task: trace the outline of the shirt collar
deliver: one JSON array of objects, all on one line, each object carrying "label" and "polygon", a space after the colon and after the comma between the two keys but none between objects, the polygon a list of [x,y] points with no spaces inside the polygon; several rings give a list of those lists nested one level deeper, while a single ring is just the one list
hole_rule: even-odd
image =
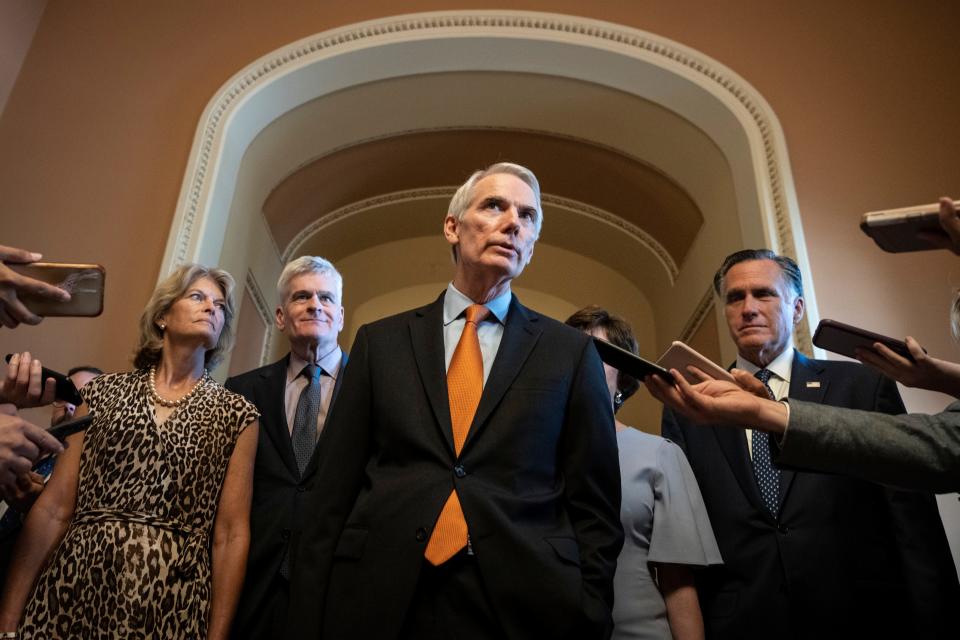
[{"label": "shirt collar", "polygon": [[[780,354],[764,368],[769,370],[780,379],[788,383],[790,382],[793,361],[795,353],[793,348],[789,347]],[[738,354],[736,367],[754,375],[761,369]]]},{"label": "shirt collar", "polygon": [[[318,364],[327,375],[336,380],[342,363],[342,351],[338,344],[337,347],[322,358]],[[287,372],[287,382],[288,384],[298,377],[301,373],[303,369],[308,363],[300,358],[291,350]]]},{"label": "shirt collar", "polygon": [[[460,317],[470,305],[475,304],[472,300],[458,290],[451,282],[448,286],[444,299],[443,314],[444,327]],[[505,324],[505,320],[509,310],[509,306],[512,294],[511,290],[507,289],[506,291],[483,305],[490,310],[492,316],[496,318],[501,324]]]}]

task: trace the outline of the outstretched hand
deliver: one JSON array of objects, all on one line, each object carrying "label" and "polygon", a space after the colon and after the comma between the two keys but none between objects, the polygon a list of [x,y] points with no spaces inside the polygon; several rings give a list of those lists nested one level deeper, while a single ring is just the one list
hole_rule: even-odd
[{"label": "outstretched hand", "polygon": [[878,342],[873,344],[871,349],[856,349],[855,354],[859,361],[876,369],[885,375],[909,387],[920,388],[946,393],[955,397],[960,397],[960,364],[934,358],[928,355],[915,339],[909,336],[905,340],[908,349],[914,360],[913,362]]},{"label": "outstretched hand", "polygon": [[939,219],[942,232],[928,232],[922,231],[917,234],[920,238],[939,248],[950,250],[956,255],[960,255],[960,214],[955,207],[952,199],[948,197],[940,197]]},{"label": "outstretched hand", "polygon": [[704,381],[691,386],[676,370],[671,370],[675,381],[673,385],[655,376],[646,376],[644,382],[651,394],[665,405],[698,424],[719,424],[759,429],[780,433],[786,428],[787,418],[786,408],[780,403],[768,399],[765,386],[747,372],[736,370],[732,372],[739,384],[710,378],[701,372],[693,372]]},{"label": "outstretched hand", "polygon": [[57,454],[63,451],[63,445],[45,430],[24,420],[9,408],[0,412],[0,493],[8,496],[18,491],[18,483],[23,483],[20,479],[29,473],[33,464],[44,454]]},{"label": "outstretched hand", "polygon": [[28,351],[21,354],[13,354],[6,368],[5,376],[0,384],[0,402],[14,404],[18,408],[27,408],[47,405],[54,401],[55,387],[55,382],[53,378],[42,379],[42,365],[40,360],[32,358]]},{"label": "outstretched hand", "polygon": [[20,274],[10,268],[7,264],[28,264],[41,258],[40,254],[2,245],[0,245],[0,325],[13,328],[22,322],[31,325],[39,324],[43,318],[28,310],[18,297],[19,294],[27,293],[58,301],[66,301],[70,299],[70,294],[64,290],[44,282]]}]

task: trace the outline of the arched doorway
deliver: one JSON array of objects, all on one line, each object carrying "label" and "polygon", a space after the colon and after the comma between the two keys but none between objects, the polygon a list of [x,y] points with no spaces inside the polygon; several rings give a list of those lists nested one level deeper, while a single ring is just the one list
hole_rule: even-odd
[{"label": "arched doorway", "polygon": [[[440,290],[450,273],[444,245],[437,236],[447,198],[469,170],[504,157],[525,163],[540,174],[545,194],[545,227],[534,262],[515,287],[523,300],[557,317],[585,302],[601,302],[631,319],[646,354],[653,355],[672,339],[704,339],[727,360],[731,346],[719,339],[708,283],[721,256],[743,246],[767,246],[795,257],[811,283],[783,136],[777,120],[762,97],[732,71],[693,50],[650,33],[579,17],[529,12],[459,11],[397,16],[349,26],[295,42],[257,60],[226,83],[208,105],[199,124],[161,272],[187,259],[219,264],[246,277],[246,305],[254,304],[262,321],[270,322],[274,281],[285,258],[304,252],[323,254],[340,265],[347,283],[348,329],[384,313],[424,302],[423,296]],[[800,347],[810,349],[810,330],[818,319],[812,284],[808,284],[808,316],[797,337]],[[258,358],[270,358],[278,347],[266,339]]]}]

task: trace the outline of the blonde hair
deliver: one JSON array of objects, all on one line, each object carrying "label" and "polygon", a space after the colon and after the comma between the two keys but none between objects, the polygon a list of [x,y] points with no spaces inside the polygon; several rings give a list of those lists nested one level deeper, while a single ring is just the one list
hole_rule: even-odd
[{"label": "blonde hair", "polygon": [[140,369],[157,365],[161,359],[163,343],[162,333],[158,326],[159,320],[187,291],[198,279],[208,277],[215,281],[222,291],[225,301],[223,326],[216,345],[205,352],[205,363],[208,369],[215,367],[232,348],[234,339],[232,321],[235,311],[235,305],[233,295],[235,284],[233,277],[226,271],[197,264],[188,263],[180,267],[157,285],[140,318],[140,333],[133,360],[134,367]]}]

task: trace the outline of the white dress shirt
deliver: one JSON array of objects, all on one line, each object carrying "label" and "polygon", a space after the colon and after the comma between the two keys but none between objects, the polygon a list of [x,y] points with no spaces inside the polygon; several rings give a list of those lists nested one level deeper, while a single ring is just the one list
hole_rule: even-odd
[{"label": "white dress shirt", "polygon": [[[339,375],[342,362],[342,350],[338,346],[320,359],[318,364],[323,371],[320,378],[321,390],[321,404],[317,419],[317,435],[322,430],[330,405],[337,377]],[[308,363],[291,352],[287,371],[284,402],[288,431],[292,435],[298,402],[301,394],[309,382],[306,377],[300,375],[303,369]]]},{"label": "white dress shirt", "polygon": [[[789,346],[766,367],[772,374],[767,384],[778,401],[788,396],[790,385],[790,380],[795,351],[792,346]],[[761,368],[748,361],[742,357],[738,355],[736,367],[755,375]],[[745,429],[748,451],[752,460],[752,429]]]}]

